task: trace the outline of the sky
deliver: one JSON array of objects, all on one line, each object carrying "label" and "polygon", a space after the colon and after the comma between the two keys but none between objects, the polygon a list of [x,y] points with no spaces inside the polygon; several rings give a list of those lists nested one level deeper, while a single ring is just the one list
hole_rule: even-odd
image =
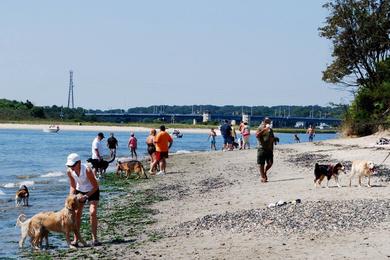
[{"label": "sky", "polygon": [[67,106],[70,69],[74,72],[74,94],[75,106],[93,109],[107,109],[157,105],[190,105],[195,104],[267,106],[286,105],[327,105],[331,102],[338,103],[348,103],[351,98],[349,93],[338,90],[321,80],[322,72],[331,61],[332,43],[319,36],[318,28],[322,26],[328,13],[322,6],[325,1],[301,0],[297,1],[285,0],[278,1],[260,0],[197,0],[192,1],[174,0],[116,1],[84,0],[53,1],[47,0],[22,1],[4,0],[0,2],[0,98],[22,101],[29,100],[38,106]]}]

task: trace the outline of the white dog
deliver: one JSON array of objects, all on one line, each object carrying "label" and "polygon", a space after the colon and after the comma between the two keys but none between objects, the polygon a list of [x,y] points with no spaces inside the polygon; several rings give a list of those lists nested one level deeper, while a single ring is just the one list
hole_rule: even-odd
[{"label": "white dog", "polygon": [[359,187],[361,187],[361,179],[363,176],[368,177],[368,180],[367,187],[371,187],[370,182],[370,178],[374,173],[375,167],[373,162],[371,161],[364,160],[360,160],[358,161],[353,161],[352,164],[349,187],[350,186],[351,188],[352,179],[356,174],[358,177],[359,183]]},{"label": "white dog", "polygon": [[23,214],[22,214],[17,218],[16,225],[17,227],[18,225],[21,229],[21,237],[19,241],[19,247],[22,248],[25,240],[28,235],[29,230],[29,226],[31,219],[27,219],[25,215]]}]

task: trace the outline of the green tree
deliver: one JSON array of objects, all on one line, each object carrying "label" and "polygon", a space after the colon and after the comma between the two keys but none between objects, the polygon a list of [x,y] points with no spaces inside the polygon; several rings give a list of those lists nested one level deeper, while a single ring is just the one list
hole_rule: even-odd
[{"label": "green tree", "polygon": [[[382,91],[389,91],[386,83],[390,70],[390,66],[387,62],[390,54],[390,40],[389,36],[390,28],[390,0],[335,0],[325,4],[324,7],[328,9],[330,14],[326,19],[324,27],[319,28],[320,35],[332,41],[333,45],[332,62],[323,73],[323,80],[327,82],[336,84],[354,93],[356,97],[351,106],[349,117],[352,122],[348,122],[358,134],[368,134],[375,131],[382,118],[384,112],[388,107],[388,101],[384,97],[389,96]],[[363,127],[358,127],[362,122],[365,122]]]}]

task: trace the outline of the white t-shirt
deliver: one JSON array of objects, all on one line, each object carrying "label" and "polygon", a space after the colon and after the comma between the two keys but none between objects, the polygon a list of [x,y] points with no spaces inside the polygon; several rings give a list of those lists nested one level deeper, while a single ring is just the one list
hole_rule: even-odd
[{"label": "white t-shirt", "polygon": [[97,137],[93,140],[92,145],[92,159],[99,159],[99,158],[96,153],[95,149],[97,149],[99,153],[99,154],[102,158],[103,154],[103,146],[101,140],[97,139],[99,138]]}]

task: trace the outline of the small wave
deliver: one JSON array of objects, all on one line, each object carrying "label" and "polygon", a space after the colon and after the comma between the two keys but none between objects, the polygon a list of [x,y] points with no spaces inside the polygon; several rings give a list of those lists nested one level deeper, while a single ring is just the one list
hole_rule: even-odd
[{"label": "small wave", "polygon": [[45,177],[43,178],[48,177],[57,177],[65,175],[63,172],[49,172],[49,173],[41,175],[40,177]]},{"label": "small wave", "polygon": [[1,189],[0,192],[0,197],[2,195],[6,195]]},{"label": "small wave", "polygon": [[14,183],[8,183],[3,186],[5,188],[13,188],[17,185]]},{"label": "small wave", "polygon": [[24,182],[21,182],[20,181],[19,186],[24,185],[28,187],[32,186],[36,183],[33,181],[22,181]]},{"label": "small wave", "polygon": [[191,153],[191,151],[185,150],[179,150],[174,153],[176,154],[186,154]]},{"label": "small wave", "polygon": [[62,178],[57,181],[59,182],[67,182],[69,180],[65,178]]}]

